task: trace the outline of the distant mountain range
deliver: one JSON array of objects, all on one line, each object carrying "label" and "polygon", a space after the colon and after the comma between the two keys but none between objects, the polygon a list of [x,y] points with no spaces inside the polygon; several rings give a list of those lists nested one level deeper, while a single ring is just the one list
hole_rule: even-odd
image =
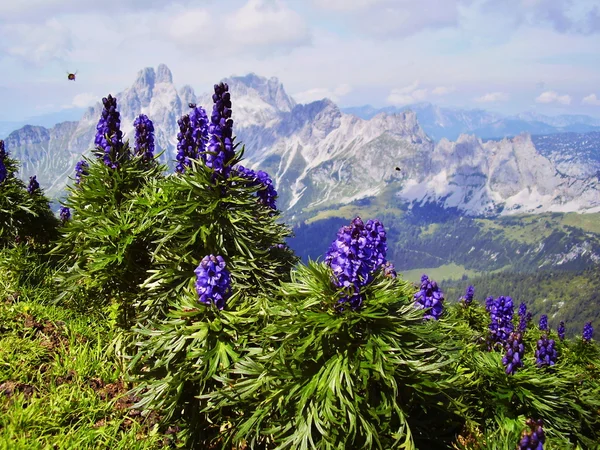
[{"label": "distant mountain range", "polygon": [[530,112],[512,116],[503,116],[499,114],[479,109],[469,110],[439,107],[430,103],[420,103],[401,107],[393,107],[375,108],[370,105],[355,107],[342,108],[341,111],[368,120],[380,113],[391,114],[399,113],[409,110],[414,111],[421,126],[429,137],[437,141],[442,139],[455,140],[462,134],[471,134],[483,139],[511,137],[524,133],[535,135],[568,132],[583,133],[591,131],[600,131],[600,118],[583,115],[563,115],[552,117]]},{"label": "distant mountain range", "polygon": [[[229,84],[233,106],[234,132],[245,147],[248,167],[264,169],[271,174],[279,194],[278,206],[290,218],[349,203],[362,198],[381,197],[412,206],[432,204],[473,216],[552,211],[600,211],[600,184],[596,175],[600,169],[598,134],[572,135],[563,139],[559,133],[541,138],[523,134],[510,139],[482,141],[479,137],[463,134],[453,141],[443,137],[437,142],[429,136],[418,118],[425,111],[435,112],[439,126],[459,123],[476,129],[494,124],[494,116],[484,112],[456,112],[452,115],[437,107],[378,113],[366,119],[342,111],[331,101],[326,99],[308,104],[297,104],[277,79],[251,75],[223,79]],[[60,123],[49,129],[38,126],[26,126],[10,134],[6,146],[23,164],[22,177],[37,174],[41,184],[53,198],[61,196],[81,154],[90,152],[102,106],[99,102],[86,110],[81,121]],[[123,130],[127,138],[133,138],[133,122],[139,113],[147,114],[155,123],[157,150],[165,150],[164,161],[172,165],[176,153],[177,119],[189,111],[188,102],[198,103],[210,111],[212,107],[211,93],[196,95],[190,86],[175,88],[169,68],[160,64],[157,69],[147,68],[141,70],[132,86],[117,95]],[[573,117],[552,118],[554,125],[566,126]]]},{"label": "distant mountain range", "polygon": [[67,121],[79,121],[85,112],[85,108],[70,108],[59,111],[31,117],[22,121],[15,122],[11,121],[0,121],[0,139],[4,139],[13,131],[21,128],[27,125],[39,126],[47,128],[51,128],[55,125]]}]

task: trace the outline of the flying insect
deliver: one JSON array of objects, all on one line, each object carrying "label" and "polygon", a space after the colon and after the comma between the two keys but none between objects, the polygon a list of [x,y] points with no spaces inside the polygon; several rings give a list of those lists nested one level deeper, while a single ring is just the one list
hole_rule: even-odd
[{"label": "flying insect", "polygon": [[196,106],[196,103],[188,103],[189,108],[196,108],[197,104]]},{"label": "flying insect", "polygon": [[67,71],[68,79],[68,80],[75,81],[76,79],[76,77],[77,71],[76,71],[72,73]]},{"label": "flying insect", "polygon": [[402,170],[398,167],[395,167],[395,170],[400,171]]}]

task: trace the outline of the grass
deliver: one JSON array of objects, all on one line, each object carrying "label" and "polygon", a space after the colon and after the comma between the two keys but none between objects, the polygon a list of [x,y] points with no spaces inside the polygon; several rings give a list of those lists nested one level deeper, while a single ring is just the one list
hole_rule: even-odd
[{"label": "grass", "polygon": [[430,278],[440,282],[443,280],[460,280],[465,275],[470,278],[492,273],[498,273],[508,269],[508,266],[489,272],[482,272],[464,268],[464,266],[451,263],[433,268],[421,268],[402,271],[402,277],[407,280],[416,283],[420,282],[422,274],[427,274]]},{"label": "grass", "polygon": [[136,399],[128,394],[129,387],[123,378],[116,360],[107,353],[107,345],[112,338],[112,332],[101,322],[78,316],[67,310],[20,300],[18,296],[9,296],[0,302],[0,449],[30,450],[41,449],[150,449],[173,448],[171,444],[177,443],[173,427],[160,433],[158,426],[159,416],[153,412],[149,414],[131,408]]}]

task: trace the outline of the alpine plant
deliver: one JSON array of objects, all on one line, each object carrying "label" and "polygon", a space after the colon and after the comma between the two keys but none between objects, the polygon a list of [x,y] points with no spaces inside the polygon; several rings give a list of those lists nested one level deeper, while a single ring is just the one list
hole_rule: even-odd
[{"label": "alpine plant", "polygon": [[513,330],[513,323],[514,307],[512,298],[508,296],[507,297],[501,296],[496,299],[489,297],[486,300],[486,309],[490,316],[490,323],[489,327],[490,335],[490,348],[494,347],[498,344],[504,344]]},{"label": "alpine plant", "polygon": [[4,182],[7,176],[7,170],[4,161],[6,157],[6,153],[4,141],[0,139],[0,183]]},{"label": "alpine plant", "polygon": [[60,219],[63,224],[67,222],[70,219],[71,215],[70,208],[62,206],[64,207],[61,207],[59,213]]},{"label": "alpine plant", "polygon": [[565,338],[565,325],[564,321],[560,321],[559,325],[557,328],[557,333],[560,340],[563,341]]},{"label": "alpine plant", "polygon": [[548,366],[552,366],[556,364],[558,356],[557,350],[555,348],[555,343],[554,339],[548,339],[548,336],[544,334],[537,342],[537,348],[535,354],[536,359],[536,363],[538,367]]},{"label": "alpine plant", "polygon": [[110,95],[108,97],[101,99],[104,107],[99,121],[96,128],[95,146],[98,148],[97,157],[102,158],[105,165],[113,169],[118,167],[118,160],[122,157],[123,144],[122,140],[123,134],[120,128],[120,114],[117,110],[117,103],[116,99]]},{"label": "alpine plant", "polygon": [[214,170],[214,172],[228,178],[230,171],[230,167],[225,164],[235,156],[232,135],[233,125],[230,95],[227,83],[214,84],[214,93],[212,97],[214,103],[210,121],[209,129],[210,137],[206,152],[202,154],[202,158],[206,165]]},{"label": "alpine plant", "polygon": [[518,314],[519,318],[518,331],[522,333],[524,333],[526,330],[528,322],[531,320],[531,313],[528,313],[526,304],[523,302],[519,305]]},{"label": "alpine plant", "polygon": [[29,184],[27,188],[27,192],[30,194],[34,194],[35,192],[39,191],[40,187],[35,175],[29,178]]},{"label": "alpine plant", "polygon": [[587,322],[584,326],[582,336],[584,342],[588,342],[592,340],[594,330],[592,326],[591,322]]},{"label": "alpine plant", "polygon": [[517,369],[523,366],[523,359],[525,350],[522,338],[522,334],[519,332],[511,332],[505,344],[505,354],[502,359],[502,362],[505,367],[506,374],[511,375],[515,373]]},{"label": "alpine plant", "polygon": [[262,186],[262,189],[257,192],[259,203],[274,210],[276,209],[276,202],[277,192],[274,187],[271,179],[267,173],[261,170],[257,172],[243,166],[239,165],[235,168],[235,172],[241,177],[250,181],[250,186]]},{"label": "alpine plant", "polygon": [[467,306],[471,304],[474,298],[474,286],[468,286],[465,293],[464,298],[463,296],[461,300],[465,303],[463,304],[467,305]]},{"label": "alpine plant", "polygon": [[423,274],[421,280],[420,290],[414,295],[415,305],[418,309],[425,309],[424,319],[431,319],[438,320],[443,312],[444,295],[435,281],[429,279],[427,275]]},{"label": "alpine plant", "polygon": [[344,226],[338,231],[336,240],[332,243],[326,255],[325,262],[333,271],[332,282],[336,287],[345,289],[345,292],[337,303],[348,304],[350,308],[356,310],[360,308],[363,302],[364,298],[361,288],[369,284],[373,280],[375,270],[386,263],[386,255],[387,249],[385,229],[379,220],[370,220],[365,224],[360,217],[356,217],[349,226]]},{"label": "alpine plant", "polygon": [[89,175],[88,168],[89,170],[89,166],[88,163],[84,160],[78,161],[75,167],[75,175],[76,185],[80,184],[81,181],[83,176]]},{"label": "alpine plant", "polygon": [[153,160],[155,147],[154,138],[154,127],[152,122],[146,115],[142,114],[135,119],[133,124],[135,129],[135,155],[142,156],[145,161]]},{"label": "alpine plant", "polygon": [[532,419],[527,419],[526,424],[529,428],[523,431],[519,442],[516,450],[543,450],[545,441],[545,434],[543,428],[543,421],[540,419],[536,421]]},{"label": "alpine plant", "polygon": [[543,331],[547,331],[548,329],[548,319],[547,315],[541,315],[539,322],[539,329]]},{"label": "alpine plant", "polygon": [[220,310],[224,309],[225,304],[231,293],[231,284],[230,273],[226,268],[226,264],[222,256],[215,256],[211,254],[204,257],[195,271],[196,277],[195,287],[199,298],[199,302],[208,305],[214,305]]}]

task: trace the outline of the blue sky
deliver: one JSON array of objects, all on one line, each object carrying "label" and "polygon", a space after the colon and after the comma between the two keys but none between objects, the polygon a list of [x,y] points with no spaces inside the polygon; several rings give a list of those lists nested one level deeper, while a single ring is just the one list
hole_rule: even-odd
[{"label": "blue sky", "polygon": [[[487,109],[509,114],[528,111],[550,114],[588,114],[600,117],[600,0],[183,0],[176,2],[156,0],[23,0],[0,2],[0,121],[13,121],[73,107],[83,107],[131,85],[139,69],[164,63],[173,71],[175,85],[191,84],[197,93],[207,91],[223,77],[253,72],[266,77],[277,76],[297,102],[306,102],[328,97],[344,107],[370,103],[375,106],[402,105],[425,101],[444,106]],[[68,82],[66,72],[77,70],[77,82]]]}]

